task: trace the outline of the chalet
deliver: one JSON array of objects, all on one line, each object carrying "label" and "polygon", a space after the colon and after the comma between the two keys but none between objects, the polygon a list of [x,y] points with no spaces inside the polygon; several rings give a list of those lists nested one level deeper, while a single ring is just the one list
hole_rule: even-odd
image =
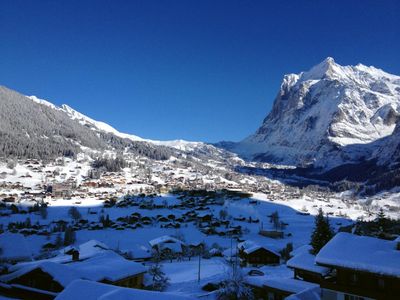
[{"label": "chalet", "polygon": [[260,230],[259,233],[260,235],[271,238],[278,239],[282,238],[284,237],[284,233],[281,231],[277,231],[273,230],[273,231],[264,230]]},{"label": "chalet", "polygon": [[180,240],[176,238],[166,235],[149,241],[150,246],[161,254],[164,253],[180,254],[183,253],[184,249],[186,246],[186,244]]},{"label": "chalet", "polygon": [[131,288],[143,288],[143,278],[146,268],[142,265],[125,259],[119,255],[111,251],[106,251],[84,260],[77,260],[72,259],[68,262],[59,263],[52,261],[43,261],[36,263],[27,264],[12,273],[0,276],[0,281],[11,287],[10,295],[31,299],[35,298],[44,299],[49,299],[53,298],[74,280],[83,279]]},{"label": "chalet", "polygon": [[[319,286],[316,284],[304,281],[291,278],[281,278],[277,279],[268,279],[264,281],[263,286],[263,290],[267,296],[267,300],[281,300],[285,299],[290,296],[305,292],[310,290],[319,295],[320,293]],[[316,299],[320,299],[316,297],[314,298],[304,298],[309,300]]]},{"label": "chalet", "polygon": [[56,183],[50,186],[50,190],[52,194],[53,197],[60,198],[66,198],[71,197],[73,189],[73,188],[72,184],[60,183]]},{"label": "chalet", "polygon": [[245,241],[238,244],[237,249],[238,247],[238,253],[244,265],[255,266],[279,264],[280,260],[280,255],[273,250],[265,246],[262,246],[254,242],[250,241]]},{"label": "chalet", "polygon": [[359,236],[342,232],[337,234],[334,238],[323,247],[317,255],[315,260],[317,264],[331,269],[330,277],[321,282],[322,294],[322,300],[341,299],[363,299],[367,300],[372,299],[380,300],[387,299],[399,299],[400,291],[400,252],[397,241],[389,241],[371,237],[363,236]]},{"label": "chalet", "polygon": [[[255,299],[276,300],[290,299],[303,300],[320,300],[320,289],[318,284],[308,282],[291,278],[271,278],[268,276],[250,276],[245,279],[247,285],[251,287],[254,293]],[[303,298],[289,298],[301,294],[306,293],[307,297]]]},{"label": "chalet", "polygon": [[212,213],[208,212],[202,212],[198,214],[197,217],[201,222],[207,222],[211,221],[213,216]]},{"label": "chalet", "polygon": [[294,270],[294,279],[304,280],[309,282],[318,283],[318,284],[322,282],[326,276],[328,276],[330,272],[330,268],[318,265],[315,262],[315,256],[310,253],[306,251],[295,256],[287,261],[287,266]]}]

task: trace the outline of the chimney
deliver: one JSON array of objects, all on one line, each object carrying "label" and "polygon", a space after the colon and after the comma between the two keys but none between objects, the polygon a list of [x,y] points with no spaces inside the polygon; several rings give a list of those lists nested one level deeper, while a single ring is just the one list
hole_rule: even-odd
[{"label": "chimney", "polygon": [[72,253],[72,261],[79,261],[79,252],[78,250],[74,250]]}]

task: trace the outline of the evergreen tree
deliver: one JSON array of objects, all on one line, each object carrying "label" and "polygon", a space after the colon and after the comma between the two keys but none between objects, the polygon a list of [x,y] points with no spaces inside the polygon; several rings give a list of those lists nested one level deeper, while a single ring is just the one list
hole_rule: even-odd
[{"label": "evergreen tree", "polygon": [[377,215],[376,221],[380,232],[384,232],[386,227],[387,219],[385,214],[382,208],[381,207]]},{"label": "evergreen tree", "polygon": [[315,217],[315,227],[311,237],[311,241],[310,243],[312,247],[311,253],[316,254],[317,254],[326,243],[333,237],[334,233],[330,225],[329,221],[327,217],[324,217],[324,214],[321,208],[320,208],[317,215]]},{"label": "evergreen tree", "polygon": [[280,253],[283,260],[286,261],[290,259],[291,258],[290,254],[293,250],[293,244],[291,243],[287,243],[286,247],[281,250]]},{"label": "evergreen tree", "polygon": [[57,234],[55,242],[56,248],[60,248],[63,244],[63,240],[62,239],[61,234]]},{"label": "evergreen tree", "polygon": [[273,223],[273,226],[275,230],[280,230],[281,228],[281,224],[279,215],[278,211],[275,211],[275,212],[271,214],[270,218],[270,222]]},{"label": "evergreen tree", "polygon": [[73,206],[73,207],[70,208],[68,212],[69,216],[76,221],[79,221],[77,220],[81,219],[81,215],[77,208]]},{"label": "evergreen tree", "polygon": [[219,216],[221,220],[225,220],[227,217],[228,213],[226,209],[221,209],[219,213]]},{"label": "evergreen tree", "polygon": [[148,271],[149,274],[152,278],[152,290],[161,291],[165,290],[165,289],[169,284],[169,279],[162,270],[162,265],[157,262],[150,267]]},{"label": "evergreen tree", "polygon": [[68,226],[65,230],[64,235],[64,246],[68,246],[74,243],[76,239],[75,234],[75,233],[72,228],[73,227]]},{"label": "evergreen tree", "polygon": [[44,202],[42,202],[39,209],[40,214],[42,218],[42,219],[46,219],[48,214],[47,209],[47,204]]},{"label": "evergreen tree", "polygon": [[28,217],[25,222],[25,227],[27,228],[31,228],[31,219]]}]

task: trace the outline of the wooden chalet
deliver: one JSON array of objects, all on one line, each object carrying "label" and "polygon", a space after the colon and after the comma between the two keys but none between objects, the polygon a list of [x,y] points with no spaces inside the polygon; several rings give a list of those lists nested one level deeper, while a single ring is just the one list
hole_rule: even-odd
[{"label": "wooden chalet", "polygon": [[294,256],[294,257],[287,261],[287,266],[294,270],[294,279],[304,280],[309,282],[318,283],[318,284],[322,282],[326,276],[328,276],[330,272],[330,268],[324,267],[325,266],[320,266],[315,263],[315,256],[307,251]]},{"label": "wooden chalet", "polygon": [[351,300],[389,300],[400,299],[400,251],[398,247],[398,241],[389,241],[371,237],[363,236],[359,236],[343,232],[337,234],[330,242],[323,247],[316,257],[316,264],[327,267],[332,270],[329,277],[326,278],[321,282],[322,294],[322,300],[334,300],[338,299]]},{"label": "wooden chalet", "polygon": [[60,263],[49,260],[24,264],[18,269],[12,273],[0,276],[0,280],[3,284],[2,293],[6,292],[4,286],[8,288],[8,295],[25,299],[52,299],[68,285],[73,281],[79,279],[84,279],[123,287],[136,288],[143,288],[143,279],[146,268],[142,265],[125,259],[119,255],[111,251],[106,251],[87,259],[79,260],[79,254],[73,251],[71,260]]},{"label": "wooden chalet", "polygon": [[51,185],[50,189],[53,197],[58,198],[66,198],[71,197],[73,190],[73,186],[72,184],[64,183],[53,183],[55,184]]},{"label": "wooden chalet", "polygon": [[318,284],[312,283],[306,281],[289,278],[270,278],[267,276],[258,277],[260,276],[251,276],[246,279],[246,284],[251,287],[254,293],[255,299],[276,300],[280,300],[289,299],[288,297],[294,296],[301,293],[307,293],[309,297],[303,298],[293,298],[295,299],[320,300],[320,289]]},{"label": "wooden chalet", "polygon": [[238,244],[238,254],[242,261],[242,264],[250,266],[255,266],[270,265],[279,264],[280,260],[280,255],[273,250],[265,246],[262,246],[251,241],[245,241]]}]

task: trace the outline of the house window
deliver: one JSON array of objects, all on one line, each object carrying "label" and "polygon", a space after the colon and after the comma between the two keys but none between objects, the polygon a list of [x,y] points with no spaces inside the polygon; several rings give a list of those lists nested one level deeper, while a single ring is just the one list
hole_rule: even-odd
[{"label": "house window", "polygon": [[268,298],[266,299],[271,300],[275,300],[274,294],[270,292],[268,292],[267,296]]},{"label": "house window", "polygon": [[358,275],[356,273],[352,273],[350,276],[350,283],[352,284],[356,284],[358,281]]},{"label": "house window", "polygon": [[382,289],[385,287],[385,282],[383,278],[379,278],[378,281],[378,287]]}]

